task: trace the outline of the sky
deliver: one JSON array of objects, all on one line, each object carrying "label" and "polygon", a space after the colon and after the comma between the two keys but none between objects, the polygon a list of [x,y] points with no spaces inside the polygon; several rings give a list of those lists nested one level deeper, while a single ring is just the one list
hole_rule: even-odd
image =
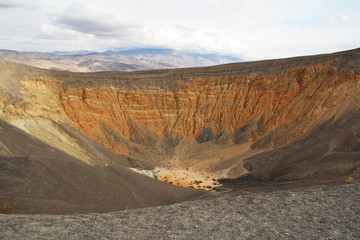
[{"label": "sky", "polygon": [[19,51],[39,51],[43,52],[85,50],[97,51],[130,49],[135,48],[167,48],[202,53],[214,53],[239,57],[245,60],[270,59],[333,52],[352,49],[360,47],[360,0],[354,0],[0,0],[0,48]]}]

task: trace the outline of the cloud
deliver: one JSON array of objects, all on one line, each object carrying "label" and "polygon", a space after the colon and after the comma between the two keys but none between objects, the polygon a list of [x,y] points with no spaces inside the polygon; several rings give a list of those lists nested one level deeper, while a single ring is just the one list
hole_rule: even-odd
[{"label": "cloud", "polygon": [[82,2],[77,1],[73,2],[61,12],[49,14],[48,15],[50,22],[41,25],[40,33],[35,37],[40,41],[44,41],[48,43],[53,42],[57,45],[61,45],[62,49],[71,47],[75,49],[81,46],[81,50],[87,48],[91,50],[106,50],[111,48],[140,46],[144,44],[144,39],[151,35],[150,31],[146,30],[141,22],[133,19],[122,19],[111,12],[107,11],[101,11],[100,9],[92,8],[88,5],[85,6]]},{"label": "cloud", "polygon": [[38,8],[38,7],[32,4],[26,3],[24,1],[20,0],[0,0],[0,8],[6,9],[17,8],[34,9]]},{"label": "cloud", "polygon": [[123,20],[118,19],[116,16],[110,13],[100,12],[88,8],[79,2],[75,2],[71,5],[61,13],[52,17],[52,23],[53,25],[69,29],[80,32],[86,34],[91,34],[98,37],[126,37],[130,35],[137,34],[143,30],[143,25],[139,22],[135,21]]},{"label": "cloud", "polygon": [[[139,19],[133,18],[120,18],[121,15],[115,15],[113,12],[96,9],[90,5],[85,5],[81,2],[75,0],[71,5],[61,12],[50,16],[51,24],[46,24],[41,27],[42,34],[37,37],[44,39],[53,39],[71,41],[82,40],[87,39],[99,48],[106,49],[124,47],[160,47],[191,50],[203,52],[212,52],[233,53],[234,48],[241,50],[240,44],[230,39],[222,39],[220,35],[215,34],[211,31],[206,31],[197,27],[193,27],[185,24],[173,23],[164,23],[146,26]],[[233,48],[230,52],[231,47]]]},{"label": "cloud", "polygon": [[[41,45],[34,43],[31,49],[36,49],[40,50],[44,48],[56,50],[63,49],[85,49],[101,51],[109,49],[151,47],[171,48],[210,53],[218,53],[238,56],[250,60],[283,57],[334,51],[358,47],[360,36],[358,29],[360,25],[360,18],[357,10],[360,6],[359,1],[355,1],[351,4],[344,4],[333,2],[325,5],[323,0],[314,1],[256,0],[195,0],[191,1],[175,0],[135,0],[131,1],[119,0],[65,0],[59,1],[37,0],[0,0],[0,22],[7,22],[0,29],[0,36],[6,36],[12,39],[27,39],[40,41]],[[30,7],[29,2],[40,7],[35,11],[27,11]],[[0,41],[2,47],[9,46],[8,42]],[[22,18],[26,13],[26,21]]]},{"label": "cloud", "polygon": [[342,16],[342,20],[346,22],[347,22],[351,21],[351,17],[346,15],[344,16]]},{"label": "cloud", "polygon": [[97,36],[108,37],[120,37],[125,36],[134,32],[142,29],[142,26],[140,24],[128,22],[121,22],[114,19],[110,16],[87,16],[71,15],[69,16],[61,16],[54,21],[55,25],[61,25],[79,32],[87,34],[92,34]]},{"label": "cloud", "polygon": [[167,48],[172,48],[182,50],[188,50],[205,53],[216,53],[231,54],[238,53],[243,50],[242,45],[235,40],[230,38],[224,38],[220,35],[209,32],[205,32],[200,29],[195,28],[191,28],[177,25],[164,25],[161,29],[150,31],[149,29],[144,42],[145,44],[156,46],[164,46]]},{"label": "cloud", "polygon": [[84,34],[73,30],[71,29],[65,29],[55,25],[49,24],[45,24],[41,26],[41,31],[42,33],[37,36],[37,37],[41,39],[56,40],[54,39],[61,40],[65,40],[70,41],[82,39],[86,39],[91,40],[92,36],[88,34]]}]

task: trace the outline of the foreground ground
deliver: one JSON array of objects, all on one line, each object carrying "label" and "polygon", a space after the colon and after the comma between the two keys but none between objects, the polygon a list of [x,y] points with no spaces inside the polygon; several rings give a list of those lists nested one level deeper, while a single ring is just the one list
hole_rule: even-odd
[{"label": "foreground ground", "polygon": [[185,202],[166,206],[128,210],[102,214],[64,215],[0,215],[0,239],[360,239],[360,233],[360,184],[351,185],[323,186],[269,193],[253,196],[225,196],[211,200],[202,200]]}]

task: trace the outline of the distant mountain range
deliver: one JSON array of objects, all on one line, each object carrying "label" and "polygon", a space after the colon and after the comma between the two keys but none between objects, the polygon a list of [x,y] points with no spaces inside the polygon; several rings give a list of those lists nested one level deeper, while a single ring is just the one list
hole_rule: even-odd
[{"label": "distant mountain range", "polygon": [[195,67],[217,65],[226,63],[241,62],[241,58],[229,56],[213,54],[203,54],[179,51],[171,49],[140,48],[142,49],[136,49],[117,51],[110,50],[103,52],[97,52],[84,50],[78,51],[73,51],[37,52],[21,52],[9,50],[0,50],[0,60],[6,60],[16,62],[23,63],[37,67],[55,70],[65,70],[77,72],[119,71],[127,71],[142,70],[172,68]]}]

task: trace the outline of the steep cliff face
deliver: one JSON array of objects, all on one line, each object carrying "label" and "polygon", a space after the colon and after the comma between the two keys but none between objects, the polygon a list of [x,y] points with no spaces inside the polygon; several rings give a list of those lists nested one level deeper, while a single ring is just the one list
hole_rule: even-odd
[{"label": "steep cliff face", "polygon": [[[177,89],[163,89],[159,87],[140,86],[136,89],[129,89],[125,87],[111,88],[68,88],[60,91],[59,96],[63,108],[69,118],[92,139],[115,152],[127,154],[132,142],[144,144],[150,144],[153,139],[168,134],[173,137],[196,138],[199,143],[214,140],[220,142],[232,140],[236,143],[254,142],[265,139],[255,146],[262,147],[280,146],[305,133],[310,129],[330,119],[345,110],[344,106],[349,103],[353,95],[359,92],[359,84],[360,76],[348,71],[338,71],[334,66],[337,60],[309,67],[294,68],[273,76],[257,74],[246,76],[199,77],[191,78],[189,83],[179,82]],[[271,141],[264,138],[271,136]]]},{"label": "steep cliff face", "polygon": [[[87,141],[86,139],[83,141],[80,133],[71,126],[75,124],[69,118],[62,107],[57,93],[62,91],[62,83],[48,77],[40,70],[35,69],[20,65],[14,65],[7,63],[3,63],[1,67],[5,70],[1,75],[0,110],[0,117],[15,126],[21,129],[42,141],[72,156],[92,165],[108,165],[108,158],[104,154],[99,158],[99,154],[88,148],[94,148],[93,143]],[[12,152],[2,150],[3,154],[13,154]],[[13,68],[10,72],[9,69]]]},{"label": "steep cliff face", "polygon": [[21,81],[22,88],[18,93],[14,92],[4,92],[1,96],[2,115],[7,121],[33,135],[45,142],[49,142],[53,146],[74,156],[79,158],[88,163],[93,162],[86,154],[84,149],[79,146],[76,141],[67,134],[63,132],[62,133],[56,123],[61,124],[68,124],[69,122],[66,114],[62,108],[57,97],[52,93],[51,89],[58,89],[62,86],[59,82],[42,77],[34,79],[31,78]]}]

